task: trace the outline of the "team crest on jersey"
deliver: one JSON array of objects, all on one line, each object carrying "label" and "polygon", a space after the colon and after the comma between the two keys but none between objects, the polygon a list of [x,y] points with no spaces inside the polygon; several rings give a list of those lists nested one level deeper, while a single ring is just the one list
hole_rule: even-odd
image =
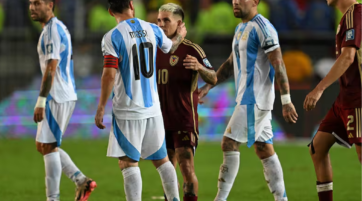
[{"label": "team crest on jersey", "polygon": [[242,31],[240,31],[237,36],[237,40],[239,40],[242,34]]},{"label": "team crest on jersey", "polygon": [[336,35],[338,35],[340,31],[341,25],[339,24],[338,26]]},{"label": "team crest on jersey", "polygon": [[50,44],[46,45],[47,54],[52,54],[53,52],[53,44]]},{"label": "team crest on jersey", "polygon": [[171,66],[175,66],[178,62],[179,61],[179,57],[175,55],[172,55],[170,58],[170,64]]},{"label": "team crest on jersey", "polygon": [[243,41],[247,40],[248,36],[249,36],[249,32],[247,31],[245,31],[242,37],[242,38]]},{"label": "team crest on jersey", "polygon": [[346,41],[354,40],[355,36],[355,32],[354,29],[350,29],[352,30],[348,30],[346,33]]}]

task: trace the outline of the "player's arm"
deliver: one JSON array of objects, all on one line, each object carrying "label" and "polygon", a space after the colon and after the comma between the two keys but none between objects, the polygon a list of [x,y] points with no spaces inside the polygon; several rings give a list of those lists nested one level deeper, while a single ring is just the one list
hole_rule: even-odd
[{"label": "player's arm", "polygon": [[203,80],[207,83],[213,85],[215,85],[217,81],[217,79],[215,71],[213,69],[207,68],[199,62],[197,58],[190,55],[187,55],[185,59],[184,60],[184,64],[185,68],[199,72],[200,75]]},{"label": "player's arm", "polygon": [[290,94],[290,88],[285,65],[283,60],[282,57],[281,49],[279,47],[274,50],[267,53],[268,58],[275,70],[275,78],[278,85],[280,89],[281,96],[283,108],[283,116],[285,120],[289,123],[296,123],[298,116],[296,112],[295,108],[291,101]]},{"label": "player's arm", "polygon": [[[198,90],[199,94],[199,100],[200,100],[205,96],[206,96],[210,89],[223,82],[233,75],[233,53],[231,53],[229,57],[220,67],[216,73],[217,81],[215,84],[206,84]],[[200,101],[201,104],[204,102]]]},{"label": "player's arm", "polygon": [[98,128],[103,129],[105,128],[105,124],[104,126],[103,121],[104,112],[107,101],[110,96],[114,85],[115,77],[117,70],[114,68],[104,68],[101,80],[101,93],[99,102],[97,110],[97,114],[95,118],[95,122]]},{"label": "player's arm", "polygon": [[55,74],[58,62],[58,60],[50,59],[52,60],[48,60],[48,62],[44,75],[42,79],[41,87],[38,99],[35,108],[34,117],[34,121],[37,123],[42,121],[43,119],[43,112],[45,107],[46,101],[47,98],[51,89]]},{"label": "player's arm", "polygon": [[320,98],[324,91],[326,89],[343,75],[346,71],[352,64],[353,63],[355,58],[356,52],[357,51],[355,47],[344,47],[346,48],[342,48],[342,52],[340,56],[329,72],[324,79],[320,81],[320,82],[311,93],[308,94],[304,102],[304,109],[308,111],[309,111],[315,108],[317,102]]}]

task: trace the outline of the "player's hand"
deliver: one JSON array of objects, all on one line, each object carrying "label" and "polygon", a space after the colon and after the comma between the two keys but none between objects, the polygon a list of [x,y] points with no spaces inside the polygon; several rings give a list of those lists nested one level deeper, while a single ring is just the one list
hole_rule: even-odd
[{"label": "player's hand", "polygon": [[36,107],[34,111],[34,115],[33,119],[35,123],[37,123],[41,122],[44,118],[45,110],[44,108]]},{"label": "player's hand", "polygon": [[294,106],[293,103],[288,103],[290,104],[283,105],[283,116],[286,122],[289,123],[296,123],[297,119],[298,119],[298,115]]},{"label": "player's hand", "polygon": [[103,129],[107,127],[103,124],[104,108],[102,108],[98,107],[97,112],[95,118],[95,123],[98,128]]},{"label": "player's hand", "polygon": [[186,69],[190,69],[196,71],[200,70],[203,66],[198,62],[197,58],[193,57],[194,56],[187,55],[185,59],[182,61],[185,63],[183,63]]},{"label": "player's hand", "polygon": [[305,100],[304,103],[304,108],[306,111],[310,111],[314,109],[316,106],[316,105],[323,93],[323,90],[322,90],[317,87],[307,95]]},{"label": "player's hand", "polygon": [[185,38],[187,34],[187,30],[185,26],[185,23],[182,23],[181,25],[177,27],[177,34],[180,34],[184,40],[184,38]]},{"label": "player's hand", "polygon": [[211,88],[209,84],[205,84],[204,86],[198,89],[198,94],[199,104],[203,104],[205,102],[201,99],[204,98],[206,96]]}]

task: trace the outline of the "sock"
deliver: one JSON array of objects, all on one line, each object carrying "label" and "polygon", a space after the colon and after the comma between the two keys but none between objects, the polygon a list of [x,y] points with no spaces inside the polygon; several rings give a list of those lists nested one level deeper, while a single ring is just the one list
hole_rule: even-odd
[{"label": "sock", "polygon": [[262,163],[264,168],[264,173],[265,179],[271,192],[273,193],[275,201],[285,201],[289,200],[287,198],[284,181],[282,168],[278,157],[276,153],[275,154],[271,156],[268,158],[261,160]]},{"label": "sock", "polygon": [[58,201],[59,199],[60,191],[59,189],[62,170],[61,169],[61,164],[59,152],[53,152],[46,155],[44,155],[45,171],[46,179],[45,177],[46,187],[46,192],[47,200],[50,201]]},{"label": "sock", "polygon": [[239,169],[240,157],[240,153],[235,151],[232,151],[228,152],[224,152],[224,159],[223,163],[220,168],[218,180],[218,192],[216,197],[214,201],[226,201],[228,196],[230,192]]},{"label": "sock", "polygon": [[126,200],[129,201],[141,201],[142,195],[142,180],[139,167],[129,167],[127,168],[122,170],[122,172],[124,179],[124,188],[126,196]]},{"label": "sock", "polygon": [[184,196],[183,199],[183,201],[197,201],[198,199],[198,197],[196,196]]},{"label": "sock", "polygon": [[333,182],[318,182],[317,180],[317,190],[319,198],[319,201],[333,201]]},{"label": "sock", "polygon": [[178,184],[176,172],[174,167],[171,162],[168,161],[156,169],[159,173],[162,181],[163,188],[167,197],[167,200],[172,201],[180,201],[178,188]]},{"label": "sock", "polygon": [[58,148],[60,156],[62,169],[63,173],[74,182],[78,186],[84,183],[86,179],[85,175],[80,171],[71,159],[69,155],[63,150],[60,148]]}]

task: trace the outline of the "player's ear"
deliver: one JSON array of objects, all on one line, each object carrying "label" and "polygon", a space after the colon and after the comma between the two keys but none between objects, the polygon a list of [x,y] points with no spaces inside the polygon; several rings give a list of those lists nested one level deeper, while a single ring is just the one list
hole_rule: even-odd
[{"label": "player's ear", "polygon": [[114,15],[110,8],[109,7],[108,11],[110,15],[114,17]]},{"label": "player's ear", "polygon": [[132,11],[134,11],[134,8],[133,1],[130,1],[129,6]]},{"label": "player's ear", "polygon": [[178,20],[177,23],[178,26],[182,25],[183,21],[182,23],[182,20]]}]

